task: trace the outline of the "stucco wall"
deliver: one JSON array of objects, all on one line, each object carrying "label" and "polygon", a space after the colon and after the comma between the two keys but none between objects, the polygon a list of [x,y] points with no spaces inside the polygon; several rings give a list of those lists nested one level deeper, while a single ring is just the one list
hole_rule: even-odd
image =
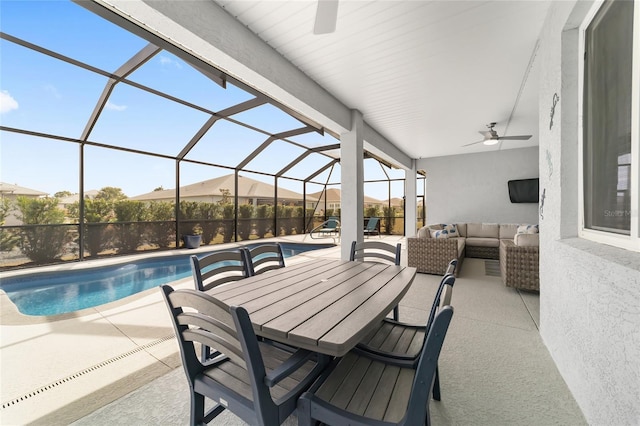
[{"label": "stucco wall", "polygon": [[426,223],[475,222],[500,223],[538,223],[538,203],[510,203],[507,182],[510,180],[532,178],[538,177],[538,147],[530,148],[515,149],[423,159],[417,161],[417,169],[423,169],[427,172],[426,207]]},{"label": "stucco wall", "polygon": [[[578,238],[578,60],[578,27],[586,15],[591,2],[553,2],[542,33],[538,59],[541,63],[540,88],[540,191],[545,190],[545,200],[540,221],[541,237],[540,260],[541,336],[590,425],[640,425],[640,254]],[[553,108],[553,127],[550,121]]]}]

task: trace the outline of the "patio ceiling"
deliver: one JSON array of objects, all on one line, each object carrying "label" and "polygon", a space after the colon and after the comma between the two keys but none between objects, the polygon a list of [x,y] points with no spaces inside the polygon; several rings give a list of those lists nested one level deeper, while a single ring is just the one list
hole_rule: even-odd
[{"label": "patio ceiling", "polygon": [[[360,110],[369,124],[412,158],[420,158],[526,147],[538,144],[538,80],[537,41],[550,1],[362,1],[340,0],[336,32],[316,36],[312,32],[317,2],[313,1],[250,1],[216,0],[217,3],[274,49],[350,108]],[[496,130],[500,136],[527,134],[534,135],[529,141],[505,141],[491,147],[481,144],[462,146],[482,139],[478,132],[491,122],[497,122]]]}]

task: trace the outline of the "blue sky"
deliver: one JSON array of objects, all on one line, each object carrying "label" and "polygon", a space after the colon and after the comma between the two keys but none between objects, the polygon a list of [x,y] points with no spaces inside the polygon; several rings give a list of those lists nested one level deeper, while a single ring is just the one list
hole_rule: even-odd
[{"label": "blue sky", "polygon": [[[0,122],[4,126],[73,138],[80,138],[100,97],[108,83],[107,77],[33,51],[3,39],[0,45]],[[147,42],[69,1],[4,1],[0,1],[0,25],[3,32],[109,72],[114,72],[132,56],[146,46]],[[116,85],[89,136],[90,141],[175,156],[209,118],[209,114],[166,99],[125,84]],[[0,175],[2,181],[50,193],[65,190],[78,193],[80,152],[79,145],[8,132],[0,132]],[[175,160],[165,159],[90,146],[85,149],[85,190],[99,189],[105,186],[118,186],[129,196],[142,194],[161,186],[165,188],[175,188]],[[166,93],[211,111],[218,111],[254,97],[229,83],[225,90],[172,54],[162,51],[128,77],[132,81]],[[186,158],[234,167],[267,139],[268,135],[225,121],[218,121]],[[269,104],[231,117],[268,132],[275,133],[302,127],[302,123]],[[276,141],[246,167],[271,174],[279,171],[305,150],[282,141]],[[181,186],[231,173],[229,169],[190,164],[181,168]],[[314,153],[287,174],[303,179],[327,162],[326,157]],[[314,133],[290,138],[308,147],[337,143],[334,138]],[[366,160],[365,179],[385,179],[376,161]],[[370,184],[365,187],[366,195],[381,199],[388,198],[386,185]],[[301,193],[301,184],[281,179],[279,185]],[[393,197],[402,197],[401,184],[393,185]],[[246,174],[252,178],[273,183],[273,178]],[[390,171],[392,178],[404,178],[404,171]],[[339,165],[330,181],[340,182]],[[315,179],[321,183],[328,179],[326,172]],[[308,188],[309,193],[318,188]]]}]

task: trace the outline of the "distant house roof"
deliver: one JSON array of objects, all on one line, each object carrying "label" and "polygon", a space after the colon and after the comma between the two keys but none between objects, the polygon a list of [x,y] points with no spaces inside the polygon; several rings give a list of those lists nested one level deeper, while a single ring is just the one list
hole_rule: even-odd
[{"label": "distant house roof", "polygon": [[[182,198],[211,197],[221,197],[223,189],[229,191],[230,196],[235,196],[235,179],[234,174],[230,174],[224,176],[180,187],[180,194]],[[266,183],[242,176],[238,177],[238,193],[239,197],[268,199],[274,197],[274,186]],[[129,198],[133,200],[144,201],[171,199],[175,199],[175,189],[154,191]],[[278,199],[302,200],[302,194],[279,187],[278,188]]]},{"label": "distant house roof", "polygon": [[[341,200],[341,193],[340,189],[334,188],[328,188],[324,194],[322,191],[310,194],[308,196],[321,201],[319,202],[324,202],[324,198],[326,193],[327,203],[339,203]],[[365,195],[364,198],[364,202],[368,204],[385,204],[385,202]]]},{"label": "distant house roof", "polygon": [[[398,197],[394,197],[390,199],[390,201],[391,206],[398,207],[402,207],[404,203],[404,199]],[[385,200],[384,202],[386,205],[389,201],[389,200]]]},{"label": "distant house roof", "polygon": [[24,187],[19,186],[14,184],[10,184],[2,182],[0,182],[0,194],[5,194],[19,196],[47,196],[48,193]]},{"label": "distant house roof", "polygon": [[[79,201],[79,194],[76,193],[59,199],[60,204],[67,205],[72,204]],[[88,198],[93,199],[100,192],[97,190],[92,190],[84,192],[85,199]]]}]

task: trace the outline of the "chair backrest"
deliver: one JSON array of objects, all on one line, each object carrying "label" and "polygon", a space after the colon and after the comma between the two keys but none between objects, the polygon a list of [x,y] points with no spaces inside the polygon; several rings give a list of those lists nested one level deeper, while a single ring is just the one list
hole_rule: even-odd
[{"label": "chair backrest", "polygon": [[443,308],[445,306],[451,305],[451,302],[453,290],[453,286],[451,285],[445,285],[442,292],[439,305],[439,310]]},{"label": "chair backrest", "polygon": [[396,265],[400,265],[401,249],[401,243],[399,243],[395,246],[379,241],[367,241],[358,243],[354,240],[351,245],[350,260],[353,261],[357,260],[364,261],[386,261]]},{"label": "chair backrest", "polygon": [[249,276],[249,271],[246,251],[242,249],[233,249],[229,250],[218,251],[200,258],[195,255],[191,255],[191,267],[196,289],[202,291],[208,290],[222,284],[238,280]]},{"label": "chair backrest", "polygon": [[408,405],[405,416],[400,424],[409,425],[425,424],[425,418],[428,425],[428,404],[429,396],[435,379],[439,357],[446,334],[453,315],[453,307],[449,306],[445,306],[435,317],[432,326],[428,331],[417,365]]},{"label": "chair backrest", "polygon": [[452,259],[449,263],[446,270],[444,275],[455,275],[456,267],[457,269],[458,259]]},{"label": "chair backrest", "polygon": [[271,270],[285,267],[284,257],[282,248],[279,243],[266,243],[250,248],[246,247],[249,273],[252,276]]},{"label": "chair backrest", "polygon": [[[433,300],[432,305],[426,326],[427,333],[429,331],[433,323],[434,319],[436,315],[440,309],[442,299],[445,292],[445,288],[452,289],[455,282],[455,276],[451,275],[444,275],[439,285],[435,296]],[[451,297],[449,293],[449,298]]]},{"label": "chair backrest", "polygon": [[325,228],[334,229],[338,227],[339,225],[339,221],[337,217],[333,217],[332,215],[324,224],[323,227]]},{"label": "chair backrest", "polygon": [[[445,306],[450,305],[452,296],[454,280],[449,284],[445,282],[441,293],[439,305],[439,309],[441,309]],[[452,259],[449,263],[446,271],[444,277],[449,275],[454,276],[458,261],[457,259]]]},{"label": "chair backrest", "polygon": [[[266,373],[263,359],[248,314],[244,308],[230,307],[204,292],[188,289],[175,290],[167,285],[162,285],[162,292],[171,316],[178,342],[183,365],[191,389],[194,389],[196,379],[206,369],[208,375],[216,382],[215,387],[221,400],[226,400],[232,410],[246,420],[253,417],[250,423],[275,424],[279,417],[278,408],[271,397],[270,391],[264,380]],[[195,343],[215,347],[226,356],[214,363],[202,363],[198,358]],[[233,379],[229,379],[229,388],[225,388],[225,381],[210,372],[212,366],[220,366],[220,376],[235,378],[240,377],[249,378],[251,390],[233,388]],[[250,400],[244,407],[231,403],[230,399],[243,400]]]},{"label": "chair backrest", "polygon": [[365,231],[376,231],[379,220],[379,218],[377,217],[371,217],[368,221],[366,227],[365,226]]}]

